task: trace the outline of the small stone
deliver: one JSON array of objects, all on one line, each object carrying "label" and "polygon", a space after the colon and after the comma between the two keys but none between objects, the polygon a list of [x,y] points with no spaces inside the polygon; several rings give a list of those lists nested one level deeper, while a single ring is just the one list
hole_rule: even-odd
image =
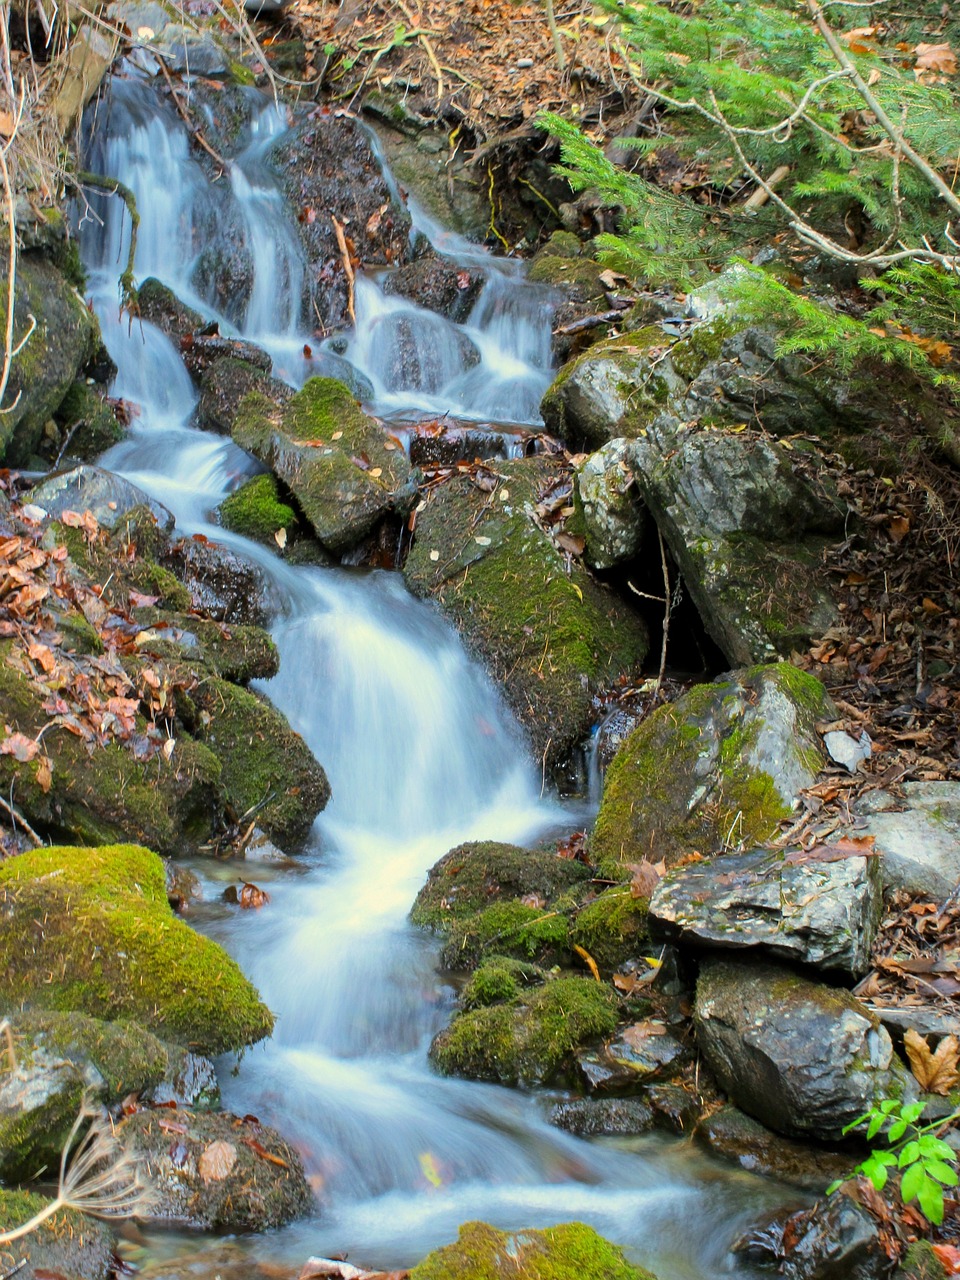
[{"label": "small stone", "polygon": [[872,753],[872,742],[865,729],[857,740],[844,731],[834,730],[824,734],[824,745],[831,759],[852,774],[856,772],[861,762],[869,759]]}]

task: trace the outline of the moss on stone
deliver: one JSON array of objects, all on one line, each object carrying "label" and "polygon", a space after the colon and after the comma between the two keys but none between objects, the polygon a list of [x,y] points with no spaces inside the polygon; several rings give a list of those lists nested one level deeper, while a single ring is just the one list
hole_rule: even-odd
[{"label": "moss on stone", "polygon": [[71,1063],[56,1058],[40,1049],[30,1055],[30,1062],[18,1063],[12,1071],[4,1073],[0,1087],[0,1178],[7,1183],[33,1181],[58,1165],[61,1149],[82,1106],[86,1084],[83,1073]]},{"label": "moss on stone", "polygon": [[46,1008],[137,1020],[154,1031],[210,1054],[238,1049],[271,1034],[273,1018],[234,961],[217,944],[190,929],[172,914],[167,899],[163,863],[153,852],[131,844],[99,848],[45,848],[25,853],[0,865],[0,972],[4,975],[0,990],[7,1003],[31,1002]]},{"label": "moss on stone", "polygon": [[77,380],[72,385],[57,410],[56,418],[70,438],[65,442],[65,451],[72,457],[93,460],[123,438],[124,431],[111,407],[100,394],[84,380]]},{"label": "moss on stone", "polygon": [[561,976],[529,992],[517,1001],[472,1009],[458,1015],[449,1028],[438,1035],[431,1046],[431,1057],[441,1072],[509,1084],[548,1084],[570,1066],[572,1051],[592,1038],[612,1034],[617,1024],[618,1000],[613,990],[591,979]]},{"label": "moss on stone", "polygon": [[526,1230],[507,1233],[481,1222],[469,1222],[460,1227],[458,1241],[430,1254],[411,1271],[409,1280],[502,1280],[506,1275],[521,1280],[657,1280],[652,1274],[627,1262],[621,1249],[607,1241],[588,1226],[574,1222],[539,1230]]},{"label": "moss on stone", "polygon": [[914,1242],[907,1250],[902,1262],[895,1275],[895,1280],[945,1280],[948,1274],[943,1264],[934,1252],[930,1241],[923,1240]]},{"label": "moss on stone", "polygon": [[442,963],[450,969],[467,969],[475,967],[485,955],[493,951],[505,955],[553,963],[569,951],[569,927],[565,916],[557,911],[526,905],[521,901],[512,899],[494,903],[476,914],[453,922],[441,954]]},{"label": "moss on stone", "polygon": [[571,289],[585,300],[601,296],[604,287],[600,277],[601,267],[594,261],[568,255],[553,254],[548,251],[537,255],[530,267],[528,277],[532,282]]},{"label": "moss on stone", "polygon": [[[44,1272],[49,1275],[69,1276],[71,1280],[102,1280],[107,1275],[113,1260],[113,1235],[106,1224],[72,1210],[59,1210],[35,1229],[15,1242],[0,1249],[0,1264],[5,1272],[17,1266],[21,1259],[27,1259],[28,1269],[22,1273],[28,1275]],[[2,1189],[0,1193],[0,1230],[8,1230],[22,1225],[47,1207],[50,1201],[42,1196],[19,1190]]]},{"label": "moss on stone", "polygon": [[227,498],[218,509],[221,522],[225,528],[269,545],[275,545],[275,535],[280,529],[289,530],[297,520],[294,509],[280,499],[279,488],[275,477],[269,474],[263,474],[248,481]]},{"label": "moss on stone", "polygon": [[478,1008],[503,1003],[509,1003],[516,999],[524,988],[543,981],[543,973],[537,966],[504,955],[495,955],[484,961],[474,972],[461,993],[461,1006],[465,1009]]},{"label": "moss on stone", "polygon": [[279,654],[269,633],[261,627],[245,624],[224,625],[212,620],[148,606],[136,610],[135,617],[144,629],[137,638],[137,652],[187,664],[195,671],[212,673],[232,682],[244,684],[253,679],[268,679],[279,671]]},{"label": "moss on stone", "polygon": [[170,1055],[162,1041],[135,1021],[111,1022],[77,1012],[63,1013],[39,1010],[27,1010],[10,1016],[19,1061],[31,1062],[33,1045],[50,1051],[82,1066],[91,1065],[102,1079],[104,1084],[95,1091],[108,1104],[118,1101],[131,1092],[142,1092],[160,1083],[167,1070]]},{"label": "moss on stone", "polygon": [[647,925],[648,899],[634,896],[626,884],[604,890],[574,916],[570,932],[571,944],[583,947],[606,975],[611,973],[628,960],[637,956],[646,949],[648,938]]}]

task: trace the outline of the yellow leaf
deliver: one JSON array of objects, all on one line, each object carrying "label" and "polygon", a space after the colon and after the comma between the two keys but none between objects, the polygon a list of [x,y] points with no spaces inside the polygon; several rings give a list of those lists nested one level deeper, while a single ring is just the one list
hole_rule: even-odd
[{"label": "yellow leaf", "polygon": [[378,467],[375,467],[369,470],[368,474],[371,478],[378,479],[382,474],[382,469]]},{"label": "yellow leaf", "polygon": [[601,982],[599,970],[596,962],[586,949],[578,944],[574,944],[573,949],[586,963],[592,975],[597,982]]},{"label": "yellow leaf", "polygon": [[419,1155],[419,1164],[422,1172],[427,1181],[435,1188],[439,1188],[444,1184],[438,1168],[437,1163],[433,1155],[429,1152],[424,1152]]},{"label": "yellow leaf", "polygon": [[276,543],[281,550],[285,548],[287,543],[287,530],[284,528],[279,528],[273,535]]}]

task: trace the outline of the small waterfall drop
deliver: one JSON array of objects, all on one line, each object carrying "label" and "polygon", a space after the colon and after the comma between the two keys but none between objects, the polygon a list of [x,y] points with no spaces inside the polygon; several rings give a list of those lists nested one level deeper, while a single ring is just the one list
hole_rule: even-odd
[{"label": "small waterfall drop", "polygon": [[[452,994],[436,977],[434,943],[408,926],[405,916],[428,868],[454,844],[475,838],[535,844],[581,819],[541,792],[541,781],[500,698],[434,609],[409,597],[397,575],[296,568],[212,523],[212,510],[252,467],[232,441],[203,434],[191,425],[197,398],[174,346],[156,327],[117,319],[117,284],[129,233],[122,203],[97,197],[83,227],[82,248],[107,345],[119,368],[115,391],[140,407],[128,437],[102,459],[171,507],[181,530],[221,540],[260,566],[281,606],[273,631],[281,656],[280,674],[261,687],[302,734],[328,772],[334,794],[297,869],[256,868],[273,900],[260,914],[209,907],[203,925],[237,956],[279,1018],[274,1038],[222,1070],[225,1106],[278,1126],[299,1146],[318,1192],[319,1216],[247,1245],[252,1254],[294,1260],[343,1250],[371,1265],[406,1266],[455,1236],[459,1223],[479,1217],[511,1229],[581,1219],[633,1249],[666,1280],[707,1280],[730,1271],[728,1243],[769,1194],[757,1180],[717,1169],[680,1144],[655,1137],[591,1145],[546,1124],[539,1096],[434,1075],[425,1056],[431,1037],[450,1019]],[[246,231],[255,274],[242,328],[274,353],[303,344],[293,232],[269,172],[268,151],[286,125],[271,103],[263,102],[246,151],[214,190],[189,151],[181,124],[144,82],[117,80],[92,142],[96,166],[133,188],[143,215],[136,276],[154,274],[230,333],[231,325],[193,285],[212,208],[233,209]],[[347,355],[374,383],[377,407],[438,410],[530,423],[549,374],[549,317],[543,292],[471,249],[489,268],[487,283],[467,323],[441,338],[428,312],[386,299],[373,280],[361,282]],[[403,318],[416,344],[424,332],[480,353],[472,368],[436,361],[426,387],[387,386],[371,332],[390,315]],[[202,1253],[204,1243],[155,1239],[152,1249]],[[221,864],[197,865],[215,903]]]}]

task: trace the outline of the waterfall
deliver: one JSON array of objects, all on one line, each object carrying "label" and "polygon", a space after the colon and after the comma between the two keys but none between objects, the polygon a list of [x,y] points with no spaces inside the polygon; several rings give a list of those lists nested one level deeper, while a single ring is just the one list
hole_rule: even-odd
[{"label": "waterfall", "polygon": [[[261,687],[302,734],[328,772],[334,795],[298,865],[245,867],[271,890],[272,903],[258,913],[230,912],[218,904],[218,888],[236,866],[196,862],[210,905],[196,919],[239,959],[279,1018],[274,1039],[222,1070],[225,1106],[276,1125],[300,1148],[318,1196],[318,1216],[243,1247],[268,1259],[341,1251],[372,1265],[407,1265],[454,1237],[460,1222],[479,1217],[511,1229],[581,1219],[632,1249],[665,1280],[708,1280],[728,1270],[728,1244],[768,1194],[758,1180],[713,1166],[682,1143],[658,1137],[589,1144],[546,1124],[543,1097],[434,1075],[426,1057],[431,1037],[450,1019],[453,995],[435,973],[435,944],[409,927],[406,914],[429,867],[457,842],[481,838],[533,844],[583,820],[547,794],[502,700],[433,607],[411,599],[397,575],[295,567],[211,523],[211,511],[252,467],[231,441],[203,434],[192,425],[196,397],[174,345],[153,326],[117,319],[117,282],[130,232],[122,203],[97,197],[82,227],[82,250],[104,336],[119,369],[115,391],[139,406],[128,437],[102,459],[172,508],[181,531],[217,538],[260,565],[280,606],[273,631],[281,656],[280,674]],[[286,122],[266,99],[255,117],[248,148],[214,188],[190,155],[182,124],[143,80],[116,80],[91,141],[96,166],[134,189],[142,216],[136,276],[156,275],[229,333],[238,327],[272,351],[292,353],[308,335],[299,332],[303,263],[266,158]],[[471,248],[489,277],[473,312],[462,327],[383,294],[375,280],[361,280],[347,357],[374,385],[374,408],[456,412],[470,418],[532,423],[550,374],[548,305],[543,293]],[[239,227],[254,276],[238,326],[196,285],[212,210]],[[153,1237],[155,1252],[203,1253],[204,1241]],[[415,381],[395,375],[401,354]]]}]

